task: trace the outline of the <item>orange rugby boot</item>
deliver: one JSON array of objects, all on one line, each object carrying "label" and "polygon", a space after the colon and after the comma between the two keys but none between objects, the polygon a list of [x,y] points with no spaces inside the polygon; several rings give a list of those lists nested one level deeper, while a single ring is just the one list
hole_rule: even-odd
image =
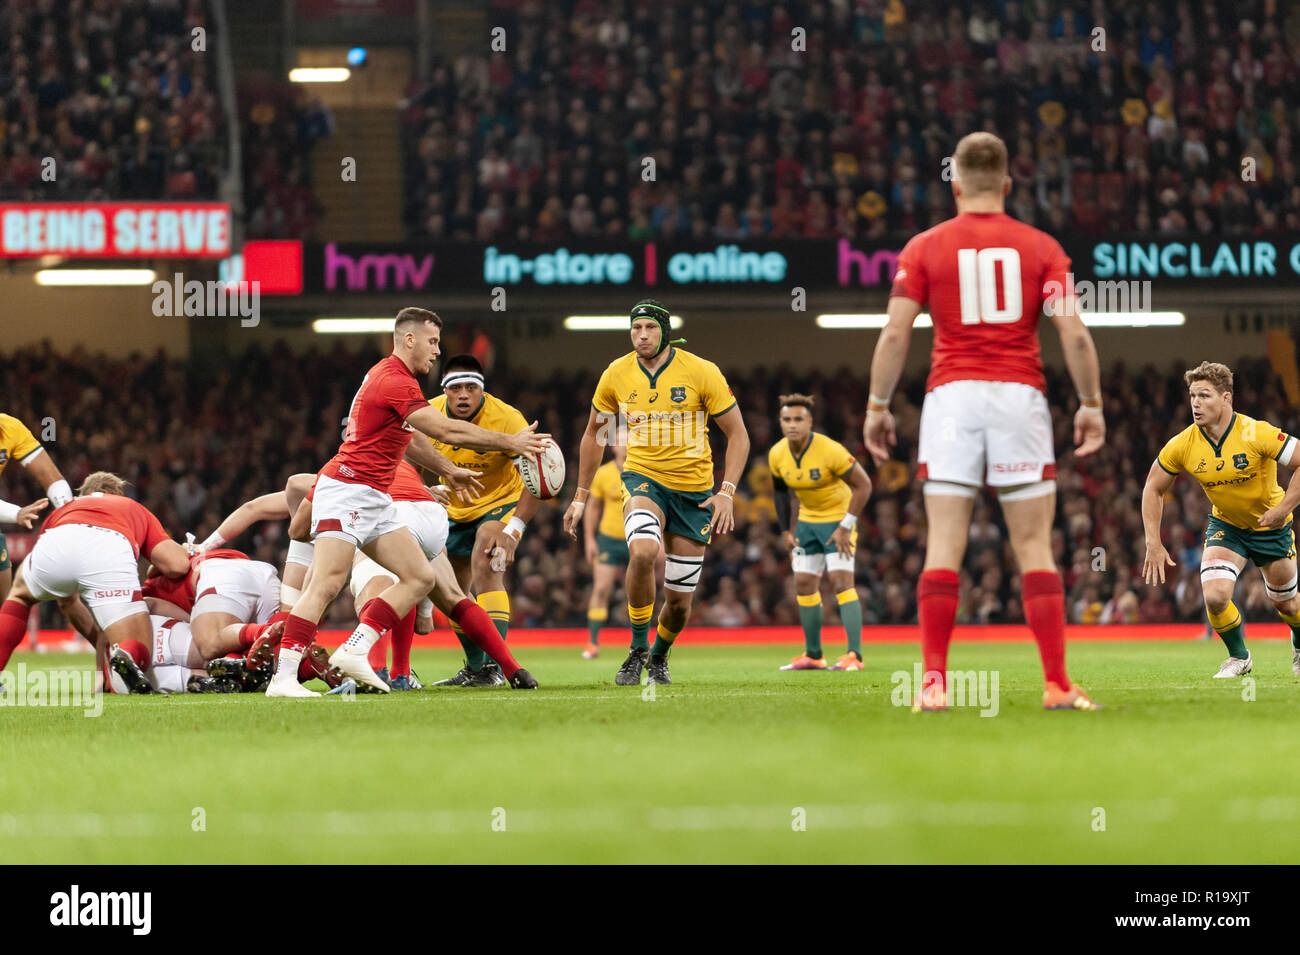
[{"label": "orange rugby boot", "polygon": [[1048,681],[1045,686],[1043,697],[1043,708],[1049,710],[1069,709],[1074,710],[1098,710],[1102,707],[1090,699],[1077,684],[1072,685],[1069,690],[1062,690],[1056,683]]}]

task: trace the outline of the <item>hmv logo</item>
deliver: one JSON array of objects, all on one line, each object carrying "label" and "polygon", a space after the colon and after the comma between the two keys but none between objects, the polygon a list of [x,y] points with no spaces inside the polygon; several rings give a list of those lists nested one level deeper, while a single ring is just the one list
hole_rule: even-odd
[{"label": "hmv logo", "polygon": [[366,254],[354,256],[339,252],[335,243],[328,243],[324,251],[324,273],[326,290],[333,291],[341,287],[349,291],[366,291],[392,288],[400,290],[423,289],[427,284],[434,268],[434,255],[430,253],[417,259],[412,254]]}]

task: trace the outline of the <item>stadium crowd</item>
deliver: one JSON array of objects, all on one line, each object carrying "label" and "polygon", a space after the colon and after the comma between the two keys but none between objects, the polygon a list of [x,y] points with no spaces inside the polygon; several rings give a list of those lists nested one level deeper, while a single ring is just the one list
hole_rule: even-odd
[{"label": "stadium crowd", "polygon": [[[994,130],[1008,141],[1014,187],[1007,212],[1055,234],[1123,230],[1239,234],[1300,229],[1300,185],[1292,152],[1300,42],[1300,10],[1264,0],[1181,0],[1164,4],[1040,0],[942,3],[913,0],[820,0],[784,3],[494,0],[490,22],[506,28],[507,51],[470,53],[437,64],[413,90],[405,111],[408,227],[413,235],[452,239],[557,241],[596,237],[720,240],[852,237],[862,239],[919,231],[953,214],[942,162],[961,133]],[[647,157],[655,162],[654,181],[643,181]]]},{"label": "stadium crowd", "polygon": [[222,115],[208,56],[192,47],[193,28],[209,28],[203,0],[41,0],[37,1],[0,3],[0,148],[0,200],[211,199],[217,194],[224,152]]},{"label": "stadium crowd", "polygon": [[[228,371],[154,355],[117,360],[79,350],[25,349],[0,355],[0,376],[10,385],[7,411],[32,425],[74,488],[91,470],[110,469],[132,482],[129,489],[177,539],[192,530],[201,539],[241,502],[281,487],[290,473],[316,471],[336,451],[354,382],[380,356],[370,351],[351,352],[339,346],[294,355],[281,345],[244,354],[237,379]],[[1053,536],[1054,556],[1064,572],[1070,621],[1099,624],[1204,620],[1198,576],[1200,542],[1209,505],[1194,481],[1180,480],[1166,506],[1164,529],[1177,566],[1166,589],[1148,589],[1140,580],[1143,546],[1140,501],[1144,478],[1162,443],[1190,422],[1181,366],[1165,369],[1113,366],[1104,375],[1110,433],[1100,456],[1076,468],[1069,456],[1071,388],[1061,375],[1048,375],[1059,459],[1058,527]],[[793,584],[776,525],[766,453],[778,435],[775,401],[778,394],[801,390],[817,397],[817,429],[841,440],[865,463],[860,434],[865,382],[846,368],[831,374],[803,375],[781,368],[728,373],[752,438],[753,458],[737,495],[736,532],[716,540],[705,563],[694,625],[798,624]],[[923,380],[910,379],[900,389],[894,405],[900,428],[897,460],[871,472],[876,489],[862,519],[856,577],[866,625],[916,623],[915,585],[923,561],[924,519],[919,484],[913,480]],[[583,626],[591,571],[559,525],[572,482],[560,501],[544,505],[520,543],[511,591],[515,626]],[[959,623],[1023,622],[1015,565],[992,499],[986,494],[977,508],[960,587]],[[536,381],[519,367],[508,376],[489,373],[488,390],[517,406],[559,440],[573,468],[596,374],[581,370]],[[1236,371],[1235,408],[1295,433],[1300,426],[1266,360],[1241,360]],[[288,543],[283,523],[256,526],[232,545],[280,567]],[[1243,575],[1237,602],[1249,619],[1274,619],[1258,575]],[[29,501],[32,495],[16,468],[0,476],[0,500]],[[619,588],[611,604],[611,622],[626,625],[626,599]],[[345,625],[353,618],[350,598],[334,606],[331,620]],[[826,622],[837,622],[834,595],[826,593]]]}]

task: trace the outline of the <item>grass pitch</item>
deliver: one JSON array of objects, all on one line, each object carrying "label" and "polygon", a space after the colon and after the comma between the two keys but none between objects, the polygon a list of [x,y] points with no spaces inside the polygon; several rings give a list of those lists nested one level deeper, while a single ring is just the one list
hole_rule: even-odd
[{"label": "grass pitch", "polygon": [[[1209,643],[1073,643],[1070,672],[1107,710],[1097,713],[1041,711],[1041,673],[1033,644],[954,644],[950,667],[999,672],[998,715],[987,719],[977,707],[923,715],[894,704],[893,671],[912,672],[916,645],[868,645],[866,673],[777,672],[796,647],[692,647],[687,639],[672,656],[674,684],[654,693],[612,685],[624,649],[610,643],[593,663],[573,649],[523,649],[522,659],[543,685],[539,691],[453,689],[297,702],[246,696],[109,697],[100,718],[84,718],[81,708],[0,707],[0,859],[7,863],[270,862],[1025,862],[1030,863],[1291,862],[1300,857],[1300,680],[1292,676],[1288,643],[1256,640],[1254,683],[1210,679],[1225,653]],[[412,662],[426,682],[453,673],[460,661],[451,651],[423,651]],[[28,667],[88,666],[89,659],[19,655]]]}]

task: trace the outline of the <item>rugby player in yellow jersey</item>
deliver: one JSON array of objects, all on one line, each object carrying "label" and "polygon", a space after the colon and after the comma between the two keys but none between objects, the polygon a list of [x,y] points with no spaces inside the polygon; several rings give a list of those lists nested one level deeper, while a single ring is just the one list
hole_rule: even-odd
[{"label": "rugby player in yellow jersey", "polygon": [[[864,670],[861,649],[862,614],[854,579],[854,563],[857,537],[857,520],[871,493],[871,482],[864,469],[843,445],[812,429],[814,399],[808,395],[792,394],[779,397],[781,427],[784,437],[769,450],[768,462],[774,485],[774,503],[784,546],[791,552],[800,620],[805,634],[805,650],[780,669],[789,670],[827,669],[821,646],[823,611],[820,589],[821,571],[826,571],[835,590],[849,648],[829,670]],[[799,504],[797,524],[792,524],[790,497],[792,492]]]},{"label": "rugby player in yellow jersey", "polygon": [[593,581],[588,610],[589,645],[582,652],[583,659],[595,659],[599,652],[599,631],[608,618],[608,604],[615,582],[628,563],[629,553],[623,534],[622,506],[624,493],[620,475],[626,458],[626,448],[614,446],[614,459],[599,466],[592,480],[588,502],[583,519],[585,556],[592,567]]},{"label": "rugby player in yellow jersey", "polygon": [[[73,499],[72,491],[49,455],[27,427],[19,420],[11,415],[0,413],[0,474],[11,461],[18,461],[46,491],[46,497],[24,507],[0,500],[0,524],[17,524],[27,529],[31,528],[39,512],[45,508],[47,502],[55,509]],[[0,602],[5,599],[12,583],[12,569],[3,532],[0,532]]]},{"label": "rugby player in yellow jersey", "polygon": [[[670,343],[670,313],[661,303],[644,299],[630,311],[632,351],[610,363],[597,382],[588,423],[581,442],[577,491],[564,516],[565,529],[575,541],[605,444],[626,444],[627,456],[621,477],[627,496],[623,510],[624,535],[629,551],[626,585],[632,634],[631,652],[615,676],[617,685],[638,685],[644,668],[650,684],[671,683],[666,657],[688,620],[706,549],[713,533],[726,534],[734,528],[734,492],[748,460],[750,444],[740,410],[718,366]],[[661,544],[666,551],[665,592],[653,648],[649,646],[648,632],[655,601],[655,563]],[[716,492],[707,426],[711,416],[727,439],[723,479]],[[611,440],[609,428],[614,427],[620,434]]]},{"label": "rugby player in yellow jersey", "polygon": [[[1261,570],[1269,599],[1292,631],[1293,672],[1300,676],[1300,598],[1297,594],[1297,567],[1292,512],[1300,502],[1300,461],[1296,439],[1270,424],[1235,412],[1232,403],[1233,378],[1230,368],[1218,362],[1204,362],[1185,373],[1194,423],[1166,443],[1151,468],[1143,491],[1142,512],[1146,542],[1143,574],[1147,584],[1165,583],[1165,568],[1175,564],[1159,538],[1164,497],[1179,473],[1186,471],[1199,481],[1214,508],[1208,520],[1201,560],[1202,590],[1210,622],[1230,653],[1215,678],[1245,676],[1254,664],[1245,643],[1243,618],[1232,600],[1236,579],[1251,561]],[[1277,463],[1294,469],[1285,493],[1277,482]]]},{"label": "rugby player in yellow jersey", "polygon": [[[510,601],[504,586],[504,573],[511,563],[527,523],[539,506],[539,501],[526,491],[512,455],[505,452],[477,451],[431,440],[433,447],[458,466],[478,473],[483,490],[469,504],[455,498],[447,508],[450,525],[446,548],[460,588],[471,595],[488,614],[503,639],[507,636],[510,618]],[[457,355],[446,362],[441,383],[444,393],[429,402],[453,419],[467,421],[491,431],[513,433],[529,426],[519,410],[486,392],[482,365],[471,355]],[[453,624],[453,630],[466,652],[465,666],[454,676],[433,685],[496,686],[507,683],[498,666]]]}]

